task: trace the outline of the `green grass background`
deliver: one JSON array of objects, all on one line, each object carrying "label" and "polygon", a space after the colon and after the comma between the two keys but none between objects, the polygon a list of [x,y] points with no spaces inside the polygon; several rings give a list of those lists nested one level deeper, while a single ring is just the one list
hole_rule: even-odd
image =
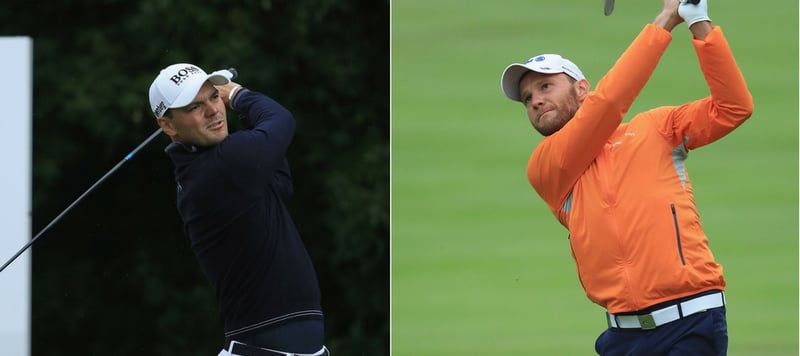
[{"label": "green grass background", "polygon": [[[541,138],[530,126],[521,105],[505,99],[499,88],[500,74],[506,65],[542,53],[560,53],[576,62],[594,86],[646,23],[651,22],[661,7],[661,1],[619,1],[612,17],[602,16],[602,1],[518,1],[392,0],[392,105],[391,338],[393,355],[592,355],[595,337],[606,328],[602,309],[588,301],[579,285],[569,250],[567,234],[527,183],[525,169],[528,156]],[[710,0],[710,17],[723,28],[755,99],[755,114],[742,127],[717,143],[692,152],[687,164],[704,226],[717,260],[724,266],[728,287],[729,355],[798,355],[798,5],[796,1]],[[630,113],[657,106],[678,104],[708,95],[685,24],[673,30],[673,42]]]}]

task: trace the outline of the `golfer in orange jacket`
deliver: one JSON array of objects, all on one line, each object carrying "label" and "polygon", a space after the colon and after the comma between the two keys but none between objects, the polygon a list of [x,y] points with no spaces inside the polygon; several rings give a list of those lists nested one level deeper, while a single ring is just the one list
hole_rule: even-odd
[{"label": "golfer in orange jacket", "polygon": [[[678,353],[725,355],[728,343],[723,291],[725,287],[721,264],[716,263],[701,225],[693,194],[693,188],[684,164],[689,152],[723,137],[749,118],[753,110],[752,98],[721,29],[712,25],[707,14],[707,0],[692,4],[677,0],[662,0],[665,6],[652,23],[647,25],[591,92],[589,83],[575,64],[559,55],[545,54],[533,57],[526,62],[510,64],[502,74],[501,87],[506,97],[523,103],[533,127],[545,137],[531,155],[527,170],[529,181],[562,225],[569,230],[570,244],[580,280],[587,295],[592,301],[607,309],[608,329],[597,339],[596,351],[603,355],[653,355]],[[671,29],[685,21],[689,27],[700,66],[710,91],[710,96],[678,106],[659,107],[636,115],[626,124],[622,119],[649,78],[672,38]]]}]

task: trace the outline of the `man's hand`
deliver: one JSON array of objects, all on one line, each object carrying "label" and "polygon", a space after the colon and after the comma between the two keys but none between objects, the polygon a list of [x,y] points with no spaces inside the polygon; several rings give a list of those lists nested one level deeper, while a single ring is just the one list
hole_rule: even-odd
[{"label": "man's hand", "polygon": [[233,99],[241,87],[242,86],[234,82],[230,82],[224,85],[215,86],[219,91],[219,95],[226,107],[232,108],[230,100]]},{"label": "man's hand", "polygon": [[694,4],[688,0],[680,0],[680,5],[678,9],[678,12],[681,18],[683,18],[689,27],[693,25],[698,22],[705,21],[711,21],[707,13],[707,0],[701,0],[697,1],[697,4]]},{"label": "man's hand", "polygon": [[671,32],[674,27],[683,22],[683,18],[679,15],[678,10],[679,4],[678,0],[663,0],[663,7],[662,12],[658,14],[652,24],[662,27],[666,30]]},{"label": "man's hand", "polygon": [[[712,30],[711,21],[707,13],[707,0],[697,0],[693,1],[685,0],[680,0],[680,4],[678,10],[679,15],[685,20],[695,39],[703,40]],[[697,1],[697,4],[692,3]]]}]

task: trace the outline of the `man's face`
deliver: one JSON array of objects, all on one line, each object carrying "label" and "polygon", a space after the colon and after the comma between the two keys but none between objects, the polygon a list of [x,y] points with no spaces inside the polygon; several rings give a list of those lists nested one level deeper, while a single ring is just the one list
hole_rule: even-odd
[{"label": "man's face", "polygon": [[219,92],[210,82],[206,82],[201,88],[194,100],[189,105],[179,108],[170,109],[171,117],[163,117],[158,120],[161,127],[173,140],[193,144],[199,146],[209,146],[217,144],[227,137],[228,133],[225,105],[220,97]]},{"label": "man's face", "polygon": [[520,81],[520,94],[521,100],[525,107],[530,121],[533,127],[544,136],[548,136],[558,131],[574,116],[588,92],[588,84],[585,80],[575,81],[563,73],[553,74],[546,74],[530,71]]}]

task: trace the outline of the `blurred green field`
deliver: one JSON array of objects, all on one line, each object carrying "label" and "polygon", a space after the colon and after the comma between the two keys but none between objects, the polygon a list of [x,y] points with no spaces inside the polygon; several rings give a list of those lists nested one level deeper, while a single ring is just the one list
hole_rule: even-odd
[{"label": "blurred green field", "polygon": [[[541,53],[560,53],[577,63],[594,86],[636,35],[660,10],[661,0],[619,2],[612,17],[603,17],[602,2],[466,1],[392,0],[392,355],[593,355],[595,338],[605,327],[602,309],[587,300],[577,280],[565,230],[555,220],[527,182],[525,168],[529,154],[541,138],[529,125],[521,105],[505,99],[499,88],[500,73],[507,64]],[[724,30],[755,98],[756,112],[741,128],[717,143],[692,152],[687,162],[703,222],[717,260],[724,265],[728,287],[729,355],[798,355],[798,5],[796,1],[747,2],[711,0],[709,16]],[[679,104],[708,94],[686,28],[683,24],[673,31],[673,42],[631,113],[661,105]]]}]

